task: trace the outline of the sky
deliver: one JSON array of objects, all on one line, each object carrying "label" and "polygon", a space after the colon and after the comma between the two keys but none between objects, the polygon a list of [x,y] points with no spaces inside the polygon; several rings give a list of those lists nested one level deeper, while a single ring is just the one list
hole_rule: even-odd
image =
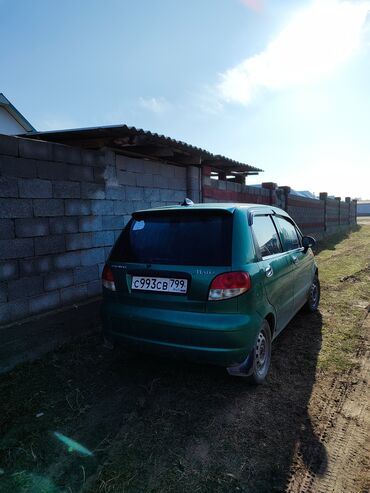
[{"label": "sky", "polygon": [[132,125],[169,136],[263,169],[259,177],[247,177],[247,184],[269,181],[316,193],[323,191],[335,196],[370,199],[370,0],[134,0],[64,0],[60,2],[45,0],[0,0],[0,89],[38,130],[47,130],[121,124]]}]

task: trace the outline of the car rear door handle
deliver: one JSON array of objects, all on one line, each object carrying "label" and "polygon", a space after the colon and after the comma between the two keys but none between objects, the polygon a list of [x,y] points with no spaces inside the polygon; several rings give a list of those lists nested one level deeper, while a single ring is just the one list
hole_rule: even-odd
[{"label": "car rear door handle", "polygon": [[267,278],[268,276],[268,278],[273,276],[273,270],[271,266],[269,264],[265,269],[265,274]]},{"label": "car rear door handle", "polygon": [[298,257],[294,255],[291,256],[292,262],[296,264],[298,261]]}]

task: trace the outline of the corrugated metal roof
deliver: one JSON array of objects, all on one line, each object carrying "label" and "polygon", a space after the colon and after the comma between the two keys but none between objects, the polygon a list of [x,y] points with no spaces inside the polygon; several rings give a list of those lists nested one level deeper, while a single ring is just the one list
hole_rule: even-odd
[{"label": "corrugated metal roof", "polygon": [[123,154],[170,162],[184,166],[188,165],[207,166],[224,171],[232,171],[247,174],[257,174],[263,170],[221,155],[216,155],[206,150],[163,135],[126,125],[107,126],[71,129],[52,131],[27,133],[27,138],[33,138],[41,140],[55,142],[92,149],[98,149],[104,147],[114,148]]}]

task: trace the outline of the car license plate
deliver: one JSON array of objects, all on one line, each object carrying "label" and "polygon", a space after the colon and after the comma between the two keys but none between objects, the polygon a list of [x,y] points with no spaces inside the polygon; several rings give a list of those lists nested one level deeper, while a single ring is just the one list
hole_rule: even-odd
[{"label": "car license plate", "polygon": [[133,276],[132,281],[131,288],[134,290],[140,290],[161,292],[185,294],[187,291],[187,285],[188,281],[185,279],[165,278],[151,277],[137,276]]}]

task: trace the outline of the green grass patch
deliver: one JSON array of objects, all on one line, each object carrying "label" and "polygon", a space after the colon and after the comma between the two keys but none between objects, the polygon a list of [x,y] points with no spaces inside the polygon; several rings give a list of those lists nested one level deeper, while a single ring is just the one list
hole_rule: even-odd
[{"label": "green grass patch", "polygon": [[362,340],[362,323],[366,313],[365,309],[370,303],[370,226],[363,226],[337,243],[335,238],[320,244],[320,252],[316,257],[319,268],[319,274],[321,282],[321,302],[320,309],[323,318],[322,335],[322,346],[318,361],[318,368],[328,371],[344,371],[348,369],[354,364],[356,351]]}]

